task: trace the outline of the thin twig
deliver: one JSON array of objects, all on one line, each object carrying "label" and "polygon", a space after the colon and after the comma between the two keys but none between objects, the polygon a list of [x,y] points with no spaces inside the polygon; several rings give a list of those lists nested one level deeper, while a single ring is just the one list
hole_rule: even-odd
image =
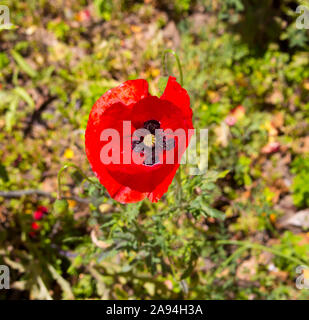
[{"label": "thin twig", "polygon": [[[58,197],[55,196],[51,193],[40,190],[33,189],[30,189],[26,190],[6,191],[0,191],[0,197],[7,198],[19,198],[24,196],[35,195],[49,198],[53,200],[54,200]],[[63,197],[63,199],[69,200],[73,200],[77,202],[84,203],[89,203],[91,199],[86,198],[82,198],[75,196],[71,196],[67,197]]]},{"label": "thin twig", "polygon": [[55,96],[49,96],[33,113],[29,122],[27,125],[27,126],[24,131],[24,135],[27,136],[32,133],[33,124],[40,119],[41,119],[41,115],[45,109],[49,106],[49,104],[53,102],[56,98]]}]

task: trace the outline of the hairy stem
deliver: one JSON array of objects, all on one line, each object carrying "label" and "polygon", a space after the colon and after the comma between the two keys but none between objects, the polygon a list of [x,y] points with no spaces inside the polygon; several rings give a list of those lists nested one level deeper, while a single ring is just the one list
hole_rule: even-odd
[{"label": "hairy stem", "polygon": [[67,163],[60,169],[57,176],[58,186],[58,199],[60,199],[62,198],[61,187],[61,176],[63,171],[71,167],[72,167],[79,171],[85,180],[92,184],[93,184],[96,186],[98,186],[98,184],[93,181],[88,177],[87,176],[78,166],[72,163]]},{"label": "hairy stem", "polygon": [[166,49],[163,51],[162,58],[162,64],[165,72],[166,71],[167,73],[167,68],[166,57],[168,53],[172,54],[175,58],[177,63],[178,71],[179,71],[180,81],[179,81],[181,86],[183,86],[183,73],[182,68],[179,57],[175,51],[171,49]]},{"label": "hairy stem", "polygon": [[267,251],[275,255],[291,261],[292,262],[299,265],[303,265],[304,263],[305,262],[297,258],[282,253],[281,251],[265,246],[255,243],[251,243],[246,241],[228,240],[220,240],[216,242],[216,243],[220,245],[228,244],[232,245],[243,246],[247,248],[264,251]]}]

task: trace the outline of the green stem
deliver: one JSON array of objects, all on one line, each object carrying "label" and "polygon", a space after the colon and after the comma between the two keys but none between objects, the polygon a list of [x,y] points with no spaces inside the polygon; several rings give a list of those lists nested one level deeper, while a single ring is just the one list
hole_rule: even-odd
[{"label": "green stem", "polygon": [[163,51],[162,58],[162,64],[165,72],[166,71],[167,71],[166,55],[169,53],[173,55],[175,58],[177,63],[178,69],[180,76],[180,85],[183,86],[183,76],[182,67],[180,61],[180,60],[177,54],[174,50],[170,49],[166,49]]},{"label": "green stem", "polygon": [[[183,85],[183,73],[182,68],[179,57],[175,51],[170,49],[167,49],[163,51],[162,58],[162,63],[164,72],[168,73],[166,59],[166,57],[168,53],[172,54],[175,58],[176,60],[180,78],[179,82],[182,87]],[[181,203],[182,195],[181,174],[180,168],[179,167],[177,174],[176,172],[177,192],[177,201],[180,206]],[[171,257],[167,255],[168,259],[170,263],[170,267],[172,272],[172,274],[174,281],[178,282],[176,273],[174,267],[174,265],[173,261]]]},{"label": "green stem", "polygon": [[170,266],[172,273],[173,278],[175,282],[178,282],[177,277],[174,266],[174,263],[171,257],[169,256],[167,256],[170,264]]},{"label": "green stem", "polygon": [[275,255],[291,261],[292,262],[298,265],[303,265],[304,263],[305,262],[297,258],[295,258],[289,255],[284,254],[278,250],[269,247],[254,243],[246,242],[247,241],[227,240],[220,240],[216,242],[216,243],[220,245],[228,244],[230,245],[234,245],[246,247],[246,249],[250,249],[249,248],[263,251],[267,251]]},{"label": "green stem", "polygon": [[85,180],[92,184],[96,185],[94,186],[98,186],[97,184],[88,177],[86,175],[78,166],[72,163],[67,163],[60,169],[57,176],[58,186],[58,194],[57,198],[60,200],[62,198],[61,187],[61,178],[62,172],[68,168],[72,167],[79,171]]},{"label": "green stem", "polygon": [[[171,49],[166,49],[163,51],[162,58],[162,63],[164,70],[164,71],[168,73],[166,59],[167,54],[171,54],[175,57],[177,64],[178,69],[180,78],[180,80],[179,82],[182,87],[183,85],[183,73],[182,68],[178,54],[173,50]],[[177,190],[177,202],[179,205],[181,204],[182,196],[181,174],[180,166],[176,174]]]},{"label": "green stem", "polygon": [[179,166],[175,179],[176,177],[177,189],[177,193],[176,198],[178,206],[182,206],[182,202],[181,204],[182,198],[182,192],[181,175],[181,169]]},{"label": "green stem", "polygon": [[221,265],[220,263],[220,267],[215,271],[210,280],[210,284],[214,281],[215,277],[228,266],[230,262],[234,260],[235,258],[248,249],[248,247],[247,246],[243,246],[234,251]]},{"label": "green stem", "polygon": [[298,265],[304,265],[303,261],[299,259],[282,253],[278,250],[258,244],[244,241],[230,240],[220,240],[215,243],[221,245],[223,245],[227,244],[228,245],[234,245],[241,246],[241,247],[234,251],[233,254],[228,257],[213,274],[210,279],[210,283],[211,285],[218,273],[228,266],[235,258],[245,251],[249,249],[253,249],[270,252],[271,253],[282,258],[289,260],[294,263]]}]

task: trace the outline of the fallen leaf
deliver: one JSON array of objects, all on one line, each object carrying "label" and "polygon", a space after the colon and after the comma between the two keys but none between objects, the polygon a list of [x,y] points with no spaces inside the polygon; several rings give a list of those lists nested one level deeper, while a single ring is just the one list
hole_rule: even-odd
[{"label": "fallen leaf", "polygon": [[249,259],[242,262],[238,267],[236,273],[236,277],[240,280],[251,281],[253,276],[256,275],[257,269],[257,261],[255,257],[254,256]]},{"label": "fallen leaf", "polygon": [[304,230],[309,229],[309,209],[304,209],[306,210],[302,210],[293,215],[285,222],[285,226],[290,225],[302,228]]}]

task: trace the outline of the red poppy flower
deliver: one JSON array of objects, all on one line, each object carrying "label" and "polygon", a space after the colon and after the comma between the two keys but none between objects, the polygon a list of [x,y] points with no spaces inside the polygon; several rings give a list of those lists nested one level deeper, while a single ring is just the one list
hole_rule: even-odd
[{"label": "red poppy flower", "polygon": [[35,231],[31,231],[30,230],[29,235],[31,238],[35,238],[36,236],[36,232]]},{"label": "red poppy flower", "polygon": [[33,214],[33,218],[36,220],[41,220],[43,218],[44,214],[46,214],[48,210],[47,209],[47,208],[43,206],[39,206],[35,212]]},{"label": "red poppy flower", "polygon": [[37,209],[37,210],[43,212],[41,213],[45,214],[49,211],[48,210],[45,206],[39,206]]},{"label": "red poppy flower", "polygon": [[108,91],[96,101],[90,113],[85,135],[86,154],[93,170],[101,184],[105,186],[111,197],[122,203],[137,202],[147,197],[153,202],[158,201],[167,190],[179,166],[180,160],[188,145],[193,132],[192,117],[192,111],[190,107],[190,99],[187,91],[179,85],[174,77],[169,77],[167,85],[163,94],[160,98],[149,94],[147,81],[142,79],[126,81],[119,86]]},{"label": "red poppy flower", "polygon": [[33,214],[33,218],[36,220],[41,220],[43,218],[44,214],[42,211],[38,210],[36,210]]},{"label": "red poppy flower", "polygon": [[34,222],[31,224],[31,228],[34,230],[39,230],[40,227],[38,223],[36,222]]}]

